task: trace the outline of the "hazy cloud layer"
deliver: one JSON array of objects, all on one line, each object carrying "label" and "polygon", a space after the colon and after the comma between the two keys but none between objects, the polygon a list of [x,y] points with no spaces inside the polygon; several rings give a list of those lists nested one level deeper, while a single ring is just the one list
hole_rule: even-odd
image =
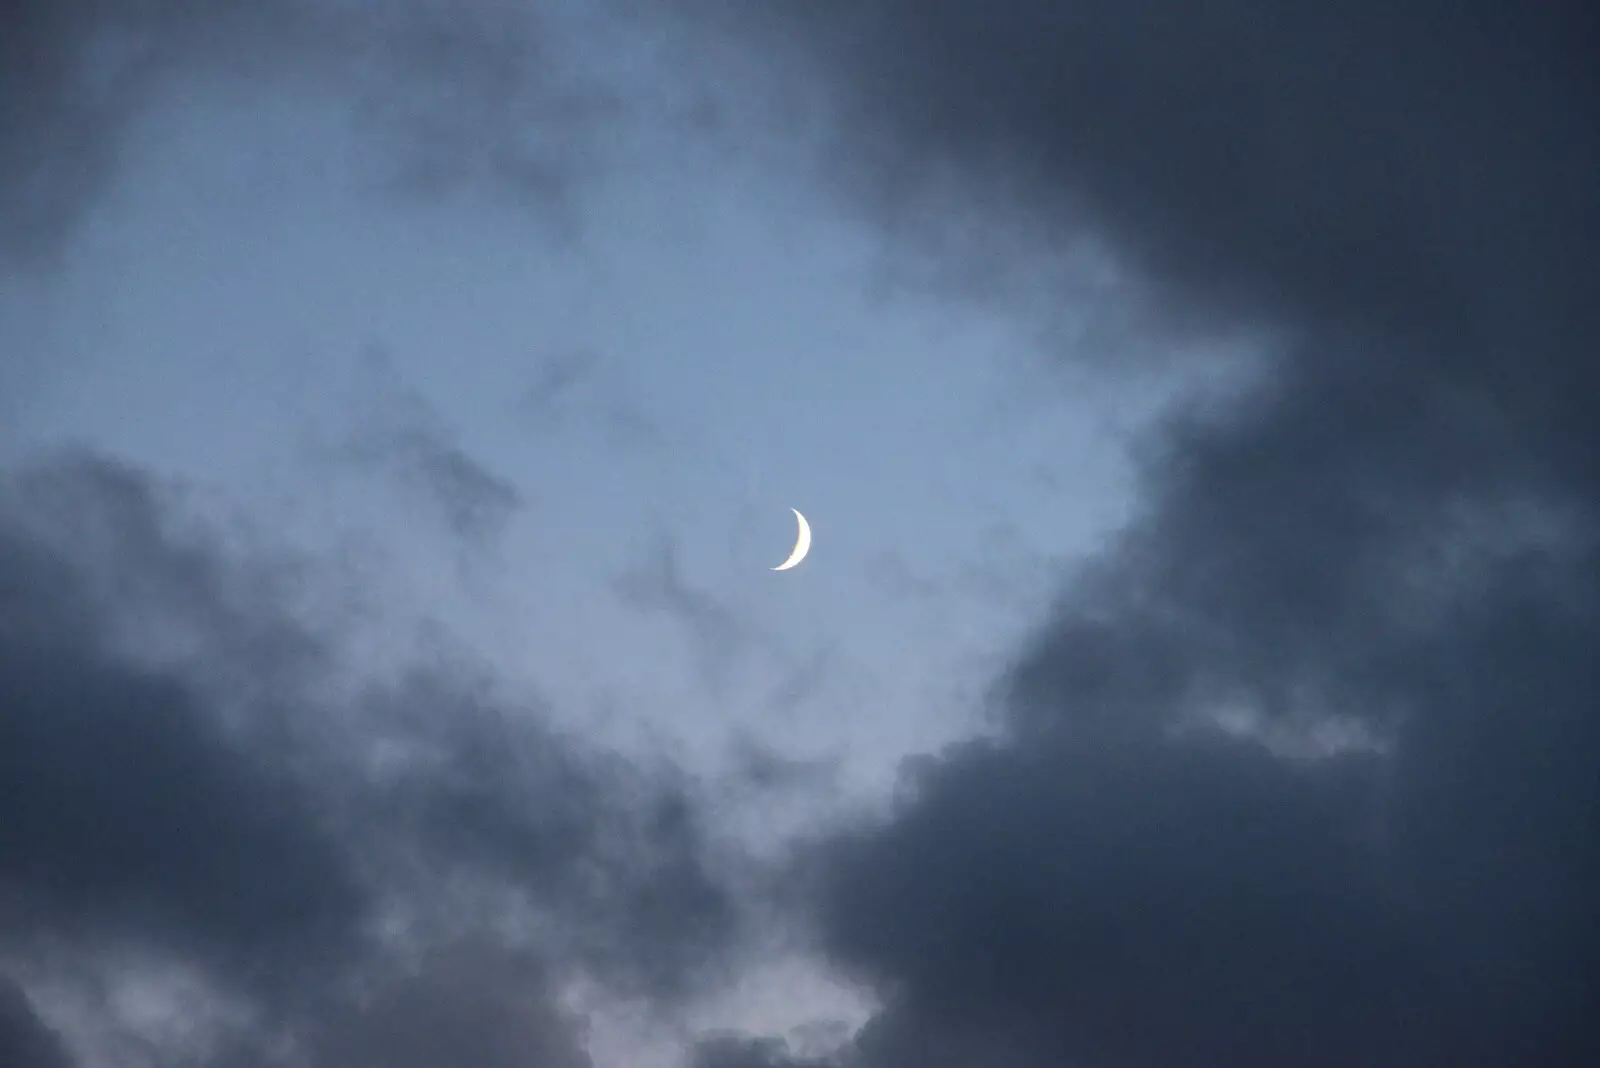
[{"label": "hazy cloud layer", "polygon": [[[762,8],[768,47],[803,53],[838,90],[842,191],[876,213],[936,187],[983,220],[1067,239],[1083,224],[1109,235],[1179,303],[1274,328],[1286,339],[1261,382],[1238,403],[1188,411],[1145,448],[1143,519],[1073,585],[1006,679],[1011,741],[955,749],[921,768],[895,818],[812,853],[819,927],[836,960],[888,999],[853,1054],[871,1066],[1578,1065],[1600,1058],[1600,1032],[1587,1008],[1597,978],[1595,814],[1600,811],[1595,532],[1599,443],[1594,427],[1600,97],[1582,48],[1596,38],[1580,5],[1016,3],[879,3]],[[1308,731],[1338,715],[1366,725],[1383,743],[1316,759],[1275,757],[1259,742],[1192,725],[1240,711]],[[783,1063],[753,1048],[741,1063]]]}]

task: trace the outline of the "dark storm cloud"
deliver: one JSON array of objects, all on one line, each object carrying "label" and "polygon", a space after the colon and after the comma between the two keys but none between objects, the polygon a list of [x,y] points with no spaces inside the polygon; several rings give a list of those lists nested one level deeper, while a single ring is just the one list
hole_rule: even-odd
[{"label": "dark storm cloud", "polygon": [[390,185],[436,194],[466,183],[484,182],[545,206],[556,206],[586,155],[585,124],[615,108],[604,93],[559,69],[545,12],[485,0],[441,7],[417,0],[389,4],[304,0],[259,4],[230,0],[198,5],[177,0],[5,0],[0,15],[0,260],[36,265],[54,254],[111,181],[139,117],[178,90],[203,93],[214,81],[238,87],[252,78],[314,77],[348,95],[372,143],[383,146]]},{"label": "dark storm cloud", "polygon": [[[0,596],[5,599],[0,650],[0,809],[7,814],[0,835],[0,878],[10,891],[12,932],[43,924],[84,931],[97,928],[173,941],[187,951],[217,951],[233,960],[297,958],[349,932],[359,905],[355,888],[306,801],[283,781],[284,769],[251,757],[231,744],[223,718],[208,713],[200,687],[171,672],[140,666],[117,653],[110,623],[84,578],[55,548],[32,537],[7,509],[0,511]],[[148,559],[139,528],[151,505],[125,472],[93,467],[64,474],[64,480],[97,483],[127,496],[78,519],[127,521],[130,563]],[[181,551],[166,563],[191,586],[183,595],[191,598],[207,577],[186,565]]]},{"label": "dark storm cloud", "polygon": [[[1182,310],[1271,329],[1283,343],[1257,385],[1236,402],[1190,409],[1141,446],[1144,501],[1122,541],[1078,577],[1004,682],[1011,737],[929,760],[893,818],[807,854],[821,936],[841,965],[872,982],[886,1001],[853,1054],[874,1068],[983,1066],[1574,1065],[1600,1063],[1593,991],[1599,987],[1600,622],[1595,513],[1600,500],[1600,430],[1596,430],[1600,135],[1592,17],[1577,3],[1384,4],[891,2],[747,7],[737,15],[783,31],[764,45],[803,57],[837,89],[840,186],[860,203],[903,224],[919,202],[969,208],[961,223],[1027,227],[1041,254],[1086,226],[1106,236]],[[1292,760],[1194,723],[1240,709],[1297,729],[1348,716],[1382,737],[1383,749]]]},{"label": "dark storm cloud", "polygon": [[521,887],[529,902],[560,919],[551,945],[588,966],[619,990],[669,1001],[705,979],[734,933],[738,918],[715,869],[715,861],[687,782],[671,768],[654,768],[598,753],[510,716],[502,704],[454,671],[417,672],[392,688],[373,693],[360,726],[361,737],[390,750],[392,772],[368,781],[351,801],[352,834],[368,837],[362,848],[400,886],[420,877],[426,886],[441,861],[497,885]]},{"label": "dark storm cloud", "polygon": [[[1583,293],[1569,269],[1586,263],[1585,246],[1571,230],[1574,213],[1592,222],[1595,108],[1584,46],[1595,37],[1580,3],[1548,4],[1535,14],[1501,2],[1263,6],[1244,0],[1206,6],[1159,0],[1131,14],[1100,0],[1048,5],[1019,0],[979,8],[957,2],[887,3],[792,5],[773,20],[787,41],[819,42],[845,94],[840,110],[849,124],[837,164],[881,209],[915,210],[927,188],[945,181],[991,201],[977,210],[1055,234],[1088,216],[1188,290],[1240,300],[1267,314],[1317,314],[1341,328],[1425,326],[1475,336],[1461,316],[1517,315],[1516,325],[1532,330],[1542,305],[1571,306]],[[1498,292],[1488,309],[1473,299],[1491,284]]]},{"label": "dark storm cloud", "polygon": [[[102,951],[194,967],[267,1013],[260,1027],[367,1051],[398,1047],[418,988],[451,979],[407,979],[399,949],[379,932],[404,926],[403,946],[457,946],[434,964],[459,970],[463,952],[485,984],[523,952],[482,938],[491,926],[522,917],[551,932],[527,943],[538,968],[493,995],[517,1000],[515,1011],[482,1004],[483,1028],[464,1002],[435,1002],[442,1043],[459,1051],[508,1048],[513,1035],[545,1034],[551,1063],[582,1064],[543,992],[550,978],[579,969],[625,994],[669,1001],[701,979],[738,926],[688,787],[672,769],[636,765],[550,733],[535,709],[497,695],[489,680],[446,650],[388,684],[339,678],[342,637],[296,615],[294,600],[249,577],[273,565],[235,559],[203,528],[173,519],[174,505],[141,473],[96,459],[61,459],[9,478],[0,497],[0,877],[0,963],[92,968]],[[286,632],[318,655],[261,657],[253,642]],[[35,1042],[26,1013],[7,1007],[3,1042]],[[355,979],[394,992],[366,1010],[348,1000]],[[138,641],[164,629],[198,631],[197,644]],[[311,577],[285,561],[285,578]],[[333,700],[355,681],[358,697]]]},{"label": "dark storm cloud", "polygon": [[691,1063],[692,1068],[839,1068],[840,1062],[837,1058],[800,1056],[792,1050],[785,1040],[734,1034],[709,1037],[698,1043],[693,1051]]},{"label": "dark storm cloud", "polygon": [[358,1009],[330,1023],[313,1042],[319,1066],[373,1065],[388,1068],[436,1068],[457,1064],[483,1068],[590,1068],[591,1062],[581,1045],[581,1025],[554,1005],[548,977],[537,960],[501,947],[479,943],[456,945],[432,954],[417,971],[403,975]]},{"label": "dark storm cloud", "polygon": [[69,1068],[70,1062],[58,1038],[37,1016],[25,994],[11,982],[0,979],[0,1062],[12,1068]]},{"label": "dark storm cloud", "polygon": [[456,1064],[498,1068],[592,1068],[585,1049],[586,1021],[559,1006],[552,972],[536,952],[471,935],[454,942],[444,942],[411,959],[397,954],[385,959],[381,970],[367,969],[360,986],[325,994],[318,1003],[306,1006],[287,1029],[239,1029],[184,1059],[169,1047],[156,1063],[231,1068],[344,1068],[357,1064],[390,1068],[434,1068]]}]

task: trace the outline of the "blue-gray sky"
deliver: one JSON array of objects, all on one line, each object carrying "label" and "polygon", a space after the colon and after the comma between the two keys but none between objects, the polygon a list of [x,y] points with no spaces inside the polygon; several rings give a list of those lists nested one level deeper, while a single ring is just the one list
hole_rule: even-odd
[{"label": "blue-gray sky", "polygon": [[[544,3],[288,0],[278,5],[21,1],[0,18],[0,874],[0,1060],[30,1068],[470,1063],[511,1068],[1579,1064],[1597,1047],[1579,1008],[1594,970],[1593,507],[1591,379],[1596,92],[1576,7],[1346,5],[1031,3]],[[782,575],[795,507],[814,524],[811,558]]]}]

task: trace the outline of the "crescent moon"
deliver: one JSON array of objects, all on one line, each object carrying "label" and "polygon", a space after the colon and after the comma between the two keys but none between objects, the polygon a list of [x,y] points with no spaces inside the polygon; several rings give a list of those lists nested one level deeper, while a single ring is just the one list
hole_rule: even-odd
[{"label": "crescent moon", "polygon": [[805,558],[809,551],[812,539],[810,525],[804,516],[796,509],[791,508],[798,522],[798,535],[796,543],[788,559],[778,566],[770,569],[776,571],[786,571],[796,566]]}]

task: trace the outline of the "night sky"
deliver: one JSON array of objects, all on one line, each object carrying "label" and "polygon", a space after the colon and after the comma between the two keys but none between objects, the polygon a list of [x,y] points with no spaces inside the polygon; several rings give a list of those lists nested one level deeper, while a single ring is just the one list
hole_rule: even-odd
[{"label": "night sky", "polygon": [[[1600,1059],[1600,23],[1581,1],[1175,0],[0,0],[0,1068],[1589,1068]],[[783,573],[795,507],[813,523],[812,555]]]}]

